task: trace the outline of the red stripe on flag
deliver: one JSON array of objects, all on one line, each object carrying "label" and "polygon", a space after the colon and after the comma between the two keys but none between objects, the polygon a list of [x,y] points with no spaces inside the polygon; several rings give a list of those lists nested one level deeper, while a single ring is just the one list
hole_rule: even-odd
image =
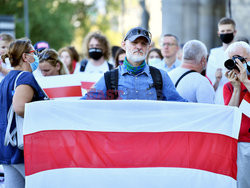
[{"label": "red stripe on flag", "polygon": [[247,92],[245,96],[244,95],[244,100],[248,102],[249,104],[250,102],[250,92]]},{"label": "red stripe on flag", "polygon": [[80,84],[79,86],[68,86],[62,87],[48,88],[44,88],[45,93],[50,97],[48,98],[52,98],[69,97],[78,97],[82,96],[81,88]]},{"label": "red stripe on flag", "polygon": [[128,168],[151,167],[174,167],[199,169],[229,176],[236,179],[237,168],[236,164],[237,150],[237,140],[230,137],[218,134],[195,132],[93,132],[89,131],[57,130],[51,131],[43,131],[26,135],[24,137],[25,146],[24,150],[25,160],[25,170],[26,175],[31,175],[35,173],[51,169],[80,167],[81,168]]},{"label": "red stripe on flag", "polygon": [[94,82],[83,82],[82,80],[81,85],[82,88],[87,90],[87,92],[90,88],[91,90],[91,87],[96,83]]}]

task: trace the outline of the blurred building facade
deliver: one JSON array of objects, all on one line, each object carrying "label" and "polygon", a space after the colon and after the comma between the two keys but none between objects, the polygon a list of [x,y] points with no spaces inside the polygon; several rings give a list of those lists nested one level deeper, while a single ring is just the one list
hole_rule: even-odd
[{"label": "blurred building facade", "polygon": [[[205,43],[209,49],[221,45],[221,43],[217,34],[217,24],[220,19],[225,16],[230,16],[230,8],[231,10],[231,17],[236,21],[237,37],[247,37],[250,41],[250,17],[248,11],[250,8],[250,0],[173,0],[122,0],[123,8],[123,12],[119,18],[119,31],[124,34],[132,27],[140,25],[145,25],[143,15],[145,15],[142,6],[142,1],[145,1],[145,6],[149,14],[149,21],[148,26],[153,36],[153,40],[158,48],[160,38],[163,34],[170,33],[177,35],[180,39],[180,43],[184,43],[192,39],[198,39]],[[228,6],[231,2],[231,8]]]},{"label": "blurred building facade", "polygon": [[216,46],[220,46],[221,44],[217,35],[217,24],[220,19],[225,16],[229,17],[231,11],[231,17],[235,20],[236,24],[237,33],[236,37],[243,36],[249,39],[250,37],[250,17],[248,11],[250,8],[250,0],[188,0],[162,0],[162,33],[172,33],[177,35],[180,39],[181,43],[185,43],[187,41],[191,39],[197,39],[202,41],[206,44],[209,49]]}]

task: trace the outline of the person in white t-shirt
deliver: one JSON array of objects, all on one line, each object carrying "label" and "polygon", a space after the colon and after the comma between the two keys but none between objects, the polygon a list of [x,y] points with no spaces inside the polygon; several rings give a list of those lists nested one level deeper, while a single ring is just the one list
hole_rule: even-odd
[{"label": "person in white t-shirt", "polygon": [[206,70],[206,76],[212,81],[215,91],[216,91],[215,96],[215,103],[218,104],[224,104],[223,95],[223,88],[224,84],[228,82],[228,80],[225,76],[225,74],[227,70],[224,66],[224,63],[227,59],[227,55],[226,57],[225,51],[230,44],[234,42],[234,39],[237,31],[236,30],[236,25],[234,20],[230,18],[224,17],[222,18],[221,18],[218,24],[218,35],[220,38],[222,42],[222,46],[215,48],[211,49],[210,53]]},{"label": "person in white t-shirt", "polygon": [[[10,43],[14,41],[14,38],[9,34],[5,33],[1,33],[0,36],[0,57],[5,54],[7,53],[9,45],[10,45]],[[1,57],[0,60],[0,83],[1,81],[5,76],[10,71],[11,67],[9,60],[9,59],[6,58],[4,62]]]},{"label": "person in white t-shirt", "polygon": [[201,42],[197,40],[191,40],[186,43],[183,48],[182,64],[178,67],[168,73],[171,79],[175,86],[177,91],[182,97],[186,99],[190,102],[201,103],[209,103],[214,104],[214,98],[215,92],[213,88],[208,79],[200,74],[204,70],[206,66],[207,49],[205,45]]},{"label": "person in white t-shirt", "polygon": [[76,70],[75,71],[74,73],[84,72],[89,73],[97,73],[102,74],[109,70],[113,69],[114,68],[112,64],[108,63],[108,61],[106,61],[110,58],[111,52],[109,42],[105,36],[98,32],[93,32],[95,33],[90,33],[85,39],[83,44],[84,54],[87,58],[88,59],[83,59],[80,63],[80,68]]}]

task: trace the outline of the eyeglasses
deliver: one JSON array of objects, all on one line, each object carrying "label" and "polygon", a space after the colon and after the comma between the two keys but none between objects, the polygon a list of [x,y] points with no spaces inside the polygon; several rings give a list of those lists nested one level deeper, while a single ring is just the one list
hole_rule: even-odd
[{"label": "eyeglasses", "polygon": [[151,41],[152,34],[148,31],[140,29],[134,29],[131,31],[130,32],[125,38],[124,41],[131,37],[131,36],[136,35],[141,35],[141,34],[146,37],[150,39]]},{"label": "eyeglasses", "polygon": [[24,52],[30,54],[34,53],[36,56],[38,54],[36,50],[31,50],[28,52]]},{"label": "eyeglasses", "polygon": [[170,46],[168,47],[176,46],[176,43],[163,43],[162,46]]}]

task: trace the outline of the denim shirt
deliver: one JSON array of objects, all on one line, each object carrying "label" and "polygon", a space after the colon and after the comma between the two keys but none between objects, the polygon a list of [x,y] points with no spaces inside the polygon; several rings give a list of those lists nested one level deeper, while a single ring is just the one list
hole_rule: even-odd
[{"label": "denim shirt", "polygon": [[[133,99],[136,100],[157,100],[157,95],[156,90],[153,85],[153,80],[149,70],[148,64],[143,71],[137,75],[130,74],[123,65],[118,67],[119,71],[118,87],[119,97],[118,99],[123,100]],[[187,102],[187,100],[183,99],[177,92],[170,78],[166,71],[160,70],[162,76],[163,84],[162,92],[163,94],[163,100],[170,101],[180,101]],[[80,99],[100,99],[104,100],[107,99],[107,93],[104,75],[87,94]]]}]

